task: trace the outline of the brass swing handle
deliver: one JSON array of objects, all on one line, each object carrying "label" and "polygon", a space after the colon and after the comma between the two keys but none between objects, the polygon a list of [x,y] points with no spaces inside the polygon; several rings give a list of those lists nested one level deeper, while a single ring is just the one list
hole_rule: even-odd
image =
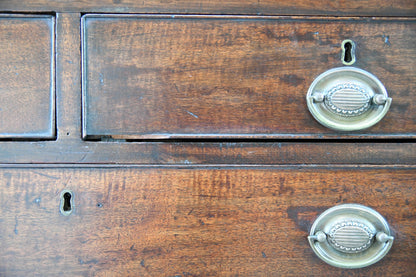
[{"label": "brass swing handle", "polygon": [[392,101],[383,85],[375,76],[368,72],[358,68],[352,67],[341,67],[329,70],[320,75],[314,80],[309,89],[306,97],[308,108],[315,119],[323,125],[329,128],[340,131],[355,131],[368,128],[376,124],[385,116],[389,109]]},{"label": "brass swing handle", "polygon": [[394,238],[391,234],[388,224],[382,216],[374,210],[365,206],[354,204],[344,204],[329,209],[319,216],[312,226],[308,240],[313,250],[317,256],[329,264],[337,267],[346,268],[361,268],[372,264],[384,257],[391,248]]}]

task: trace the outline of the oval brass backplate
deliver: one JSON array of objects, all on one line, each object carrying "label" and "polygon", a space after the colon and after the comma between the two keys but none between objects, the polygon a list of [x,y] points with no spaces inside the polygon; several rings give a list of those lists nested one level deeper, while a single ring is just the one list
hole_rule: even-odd
[{"label": "oval brass backplate", "polygon": [[311,228],[308,238],[310,245],[317,256],[327,263],[333,266],[343,268],[360,268],[368,266],[375,263],[381,259],[387,254],[391,247],[394,239],[391,234],[388,224],[384,218],[376,211],[368,207],[357,204],[344,204],[330,208],[318,217]]},{"label": "oval brass backplate", "polygon": [[315,119],[323,125],[329,128],[340,131],[355,131],[368,128],[379,122],[385,115],[389,109],[391,101],[383,84],[372,74],[364,70],[353,67],[341,67],[328,70],[320,75],[314,80],[309,89],[306,97],[308,108]]}]

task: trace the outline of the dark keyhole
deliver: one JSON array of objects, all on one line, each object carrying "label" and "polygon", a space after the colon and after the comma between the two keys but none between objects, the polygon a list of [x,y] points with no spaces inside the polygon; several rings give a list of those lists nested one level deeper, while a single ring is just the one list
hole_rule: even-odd
[{"label": "dark keyhole", "polygon": [[71,200],[72,196],[69,192],[65,192],[63,195],[63,210],[64,212],[68,212],[71,211],[72,207],[71,209]]},{"label": "dark keyhole", "polygon": [[355,53],[355,43],[351,40],[344,40],[342,43],[342,61],[344,65],[350,65],[354,64],[356,60]]},{"label": "dark keyhole", "polygon": [[61,193],[61,196],[60,211],[62,214],[67,216],[71,214],[73,210],[73,193],[70,191],[69,191],[66,190]]},{"label": "dark keyhole", "polygon": [[349,63],[352,61],[352,44],[350,42],[346,42],[344,45],[345,52],[344,57],[344,62]]}]

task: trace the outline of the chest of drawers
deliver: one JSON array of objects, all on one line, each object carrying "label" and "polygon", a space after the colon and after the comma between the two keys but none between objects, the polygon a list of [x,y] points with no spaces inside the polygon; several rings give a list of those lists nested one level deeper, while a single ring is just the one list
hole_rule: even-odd
[{"label": "chest of drawers", "polygon": [[[415,64],[416,4],[412,1],[321,1],[313,4],[307,1],[82,1],[10,1],[0,2],[0,94],[0,276],[358,276],[414,276],[416,269],[415,217],[416,211],[415,95],[416,77]],[[345,67],[342,46],[345,39],[354,42],[356,62],[352,66],[371,72],[381,80],[392,100],[389,111],[380,122],[367,129],[347,132],[333,130],[321,125],[308,110],[306,96],[309,86],[322,73],[332,68]],[[376,264],[359,269],[346,269],[330,266],[316,256],[306,239],[314,222],[327,208],[346,203],[356,203],[370,207],[383,215],[389,224],[395,242],[388,254]]]}]

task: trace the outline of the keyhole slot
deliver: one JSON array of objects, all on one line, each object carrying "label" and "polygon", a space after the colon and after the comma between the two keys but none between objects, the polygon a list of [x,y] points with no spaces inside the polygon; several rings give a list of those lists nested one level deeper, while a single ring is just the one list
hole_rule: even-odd
[{"label": "keyhole slot", "polygon": [[63,215],[67,216],[71,214],[73,210],[73,194],[72,192],[68,190],[64,190],[63,192],[62,190],[61,196],[60,211]]},{"label": "keyhole slot", "polygon": [[351,51],[352,47],[352,46],[350,42],[348,42],[344,44],[345,49],[344,62],[349,63],[352,61]]},{"label": "keyhole slot", "polygon": [[344,40],[342,43],[342,61],[344,65],[350,65],[354,64],[356,60],[355,53],[355,43],[351,40]]}]

